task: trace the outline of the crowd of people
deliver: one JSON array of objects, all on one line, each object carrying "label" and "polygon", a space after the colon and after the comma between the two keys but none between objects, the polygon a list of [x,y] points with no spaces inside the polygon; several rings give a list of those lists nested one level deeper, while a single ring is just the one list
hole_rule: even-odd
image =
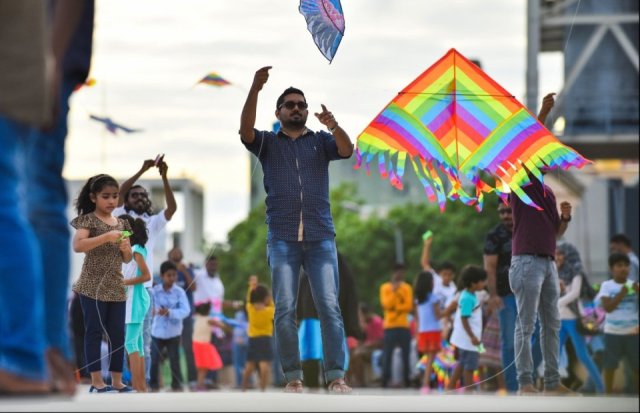
[{"label": "crowd of people", "polygon": [[[89,177],[75,200],[77,216],[71,219],[73,252],[85,254],[82,270],[72,287],[73,298],[67,311],[69,277],[67,203],[62,174],[69,97],[76,86],[85,81],[89,69],[94,8],[93,1],[59,0],[50,10],[48,2],[25,0],[18,2],[0,1],[0,55],[0,66],[12,75],[0,78],[0,180],[4,189],[0,198],[0,229],[11,237],[0,237],[2,260],[3,287],[0,291],[0,394],[76,394],[77,374],[90,384],[89,393],[156,392],[168,387],[173,391],[208,391],[233,382],[240,389],[267,389],[274,380],[292,394],[323,384],[328,393],[349,394],[354,386],[370,385],[377,369],[381,388],[418,386],[426,394],[436,390],[474,392],[490,380],[483,372],[493,369],[499,391],[523,394],[573,394],[576,390],[562,383],[562,367],[571,360],[567,338],[576,357],[588,371],[589,379],[581,391],[613,393],[615,371],[623,359],[625,368],[625,392],[638,393],[638,260],[626,235],[611,238],[610,277],[587,303],[589,284],[575,246],[557,242],[571,222],[572,205],[556,201],[553,190],[534,177],[524,191],[542,210],[534,209],[514,196],[497,207],[502,222],[485,237],[483,266],[465,265],[460,268],[431,258],[431,243],[439,236],[427,231],[423,237],[422,269],[409,284],[405,266],[396,263],[388,281],[380,286],[378,303],[361,303],[345,257],[338,252],[329,199],[329,162],[350,158],[354,150],[350,137],[323,103],[315,116],[328,131],[313,131],[306,126],[309,109],[303,90],[287,87],[276,100],[275,115],[281,124],[278,133],[255,129],[258,98],[269,77],[270,65],[257,70],[240,117],[239,141],[261,162],[264,176],[268,233],[266,244],[270,283],[248,274],[245,299],[227,300],[216,257],[209,254],[202,269],[185,263],[177,245],[158,266],[149,251],[177,209],[164,158],[145,160],[137,173],[121,183],[106,173]],[[163,182],[166,207],[155,213],[146,189],[135,182],[146,172],[156,168]],[[544,98],[539,118],[542,123],[554,104],[553,93]],[[587,308],[591,308],[592,323],[600,324],[585,337]],[[165,359],[171,364],[169,377],[162,374]],[[383,312],[381,318],[370,309],[379,303]],[[69,315],[73,342],[67,337]]]}]

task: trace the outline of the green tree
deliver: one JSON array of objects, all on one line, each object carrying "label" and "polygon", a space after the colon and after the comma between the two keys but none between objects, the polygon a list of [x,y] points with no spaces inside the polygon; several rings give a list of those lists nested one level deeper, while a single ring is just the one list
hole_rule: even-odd
[{"label": "green tree", "polygon": [[[379,309],[379,286],[388,280],[393,266],[397,260],[395,245],[395,234],[398,229],[402,236],[404,251],[402,259],[407,268],[407,282],[412,283],[415,276],[420,270],[420,256],[422,248],[422,233],[428,229],[435,232],[431,255],[436,264],[445,260],[452,261],[460,268],[466,264],[482,265],[482,248],[485,235],[490,228],[498,222],[495,212],[496,197],[487,197],[485,210],[479,214],[474,208],[463,205],[459,202],[448,202],[446,212],[442,213],[436,205],[427,202],[416,204],[406,204],[392,208],[385,217],[375,216],[361,218],[359,211],[363,203],[357,196],[357,188],[351,183],[340,185],[331,191],[332,213],[336,230],[336,242],[338,249],[346,258],[353,272],[360,299]],[[250,274],[257,274],[262,282],[270,285],[270,274],[266,259],[266,240],[265,207],[261,206],[251,211],[246,220],[240,223],[229,232],[227,245],[214,247],[214,251],[218,257],[227,297],[237,299],[244,298],[247,279]]]}]

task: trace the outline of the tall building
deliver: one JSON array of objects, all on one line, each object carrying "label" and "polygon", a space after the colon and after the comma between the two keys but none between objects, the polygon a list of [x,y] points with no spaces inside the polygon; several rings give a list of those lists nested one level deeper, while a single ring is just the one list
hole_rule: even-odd
[{"label": "tall building", "polygon": [[[550,178],[559,199],[568,198],[574,201],[574,218],[565,236],[567,240],[575,244],[581,252],[587,269],[599,280],[607,277],[607,258],[609,251],[609,238],[616,233],[626,233],[632,240],[633,248],[638,251],[638,229],[639,85],[638,37],[639,33],[639,1],[633,0],[527,0],[528,39],[527,52],[527,106],[533,109],[540,105],[538,58],[541,53],[560,52],[564,59],[564,83],[556,98],[556,105],[549,117],[548,127],[562,141],[595,162],[582,170],[554,173]],[[555,120],[563,120],[564,128],[553,127]]]}]

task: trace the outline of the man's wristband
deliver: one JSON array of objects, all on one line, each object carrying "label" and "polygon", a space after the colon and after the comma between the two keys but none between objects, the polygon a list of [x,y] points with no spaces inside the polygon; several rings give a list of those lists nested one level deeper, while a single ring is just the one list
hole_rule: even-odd
[{"label": "man's wristband", "polygon": [[328,131],[331,133],[333,133],[338,127],[339,126],[337,122],[336,122],[335,126],[333,128],[329,128],[328,126]]},{"label": "man's wristband", "polygon": [[565,218],[565,217],[561,215],[560,217],[561,221],[566,222],[570,222],[572,217],[571,218],[571,214],[568,218]]}]

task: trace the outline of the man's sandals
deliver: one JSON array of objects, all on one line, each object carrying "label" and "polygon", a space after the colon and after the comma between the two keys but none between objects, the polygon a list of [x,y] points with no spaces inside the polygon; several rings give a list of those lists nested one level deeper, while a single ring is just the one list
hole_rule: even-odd
[{"label": "man's sandals", "polygon": [[347,385],[343,378],[339,378],[334,380],[329,383],[328,388],[329,393],[338,394],[346,394],[351,393],[352,389],[351,387]]}]

